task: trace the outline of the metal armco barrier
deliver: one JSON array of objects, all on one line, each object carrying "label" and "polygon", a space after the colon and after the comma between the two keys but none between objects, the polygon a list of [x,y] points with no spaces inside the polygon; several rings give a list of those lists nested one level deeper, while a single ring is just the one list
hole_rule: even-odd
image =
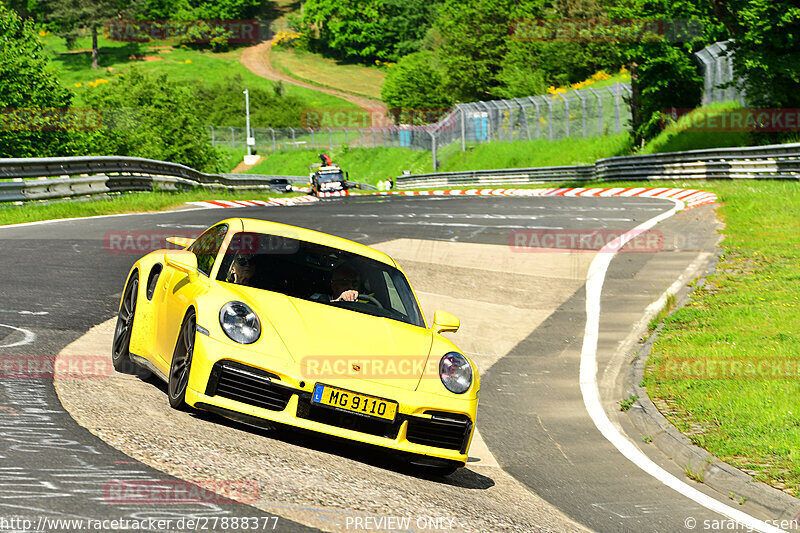
[{"label": "metal armco barrier", "polygon": [[[601,159],[590,165],[525,168],[437,173],[400,176],[396,178],[397,189],[422,187],[521,185],[525,184],[571,182],[603,182],[629,180],[703,179],[800,179],[800,143],[767,146],[713,149]],[[0,202],[11,202],[63,198],[98,194],[160,190],[170,191],[191,189],[197,187],[215,190],[243,191],[268,190],[270,179],[283,178],[294,184],[308,184],[307,176],[250,175],[246,174],[206,174],[180,164],[131,157],[94,156],[32,159],[0,159],[0,178],[12,180],[0,182]]]},{"label": "metal armco barrier", "polygon": [[0,182],[0,202],[9,202],[63,198],[106,193],[161,190],[166,191],[189,190],[196,187],[211,189],[244,191],[270,189],[269,180],[277,178],[287,179],[294,184],[307,184],[309,179],[304,176],[256,175],[242,174],[206,174],[179,164],[132,157],[91,156],[87,157],[74,157],[30,159],[0,159],[0,179],[9,179],[13,181]]},{"label": "metal armco barrier", "polygon": [[494,185],[530,184],[550,182],[572,182],[644,180],[696,179],[800,179],[800,143],[751,147],[710,149],[647,155],[614,157],[599,160],[590,165],[526,168],[438,173],[398,176],[395,185],[400,189],[423,187],[441,187],[455,185],[485,186]]}]

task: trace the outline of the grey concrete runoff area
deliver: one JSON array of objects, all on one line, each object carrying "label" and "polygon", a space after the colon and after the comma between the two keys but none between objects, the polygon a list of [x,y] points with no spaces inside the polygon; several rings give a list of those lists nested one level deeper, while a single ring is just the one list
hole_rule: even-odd
[{"label": "grey concrete runoff area", "polygon": [[[462,318],[462,329],[451,337],[480,367],[482,386],[476,435],[467,467],[448,477],[427,476],[407,469],[379,450],[289,429],[257,430],[204,413],[171,411],[162,384],[112,372],[103,379],[26,379],[0,373],[0,529],[67,531],[64,520],[79,520],[101,532],[138,521],[140,531],[237,531],[246,529],[347,531],[370,530],[439,531],[683,531],[726,522],[726,518],[675,491],[631,463],[597,430],[584,405],[578,377],[586,315],[585,279],[596,253],[509,247],[509,232],[626,231],[674,207],[671,201],[647,198],[374,197],[330,199],[306,207],[206,209],[64,221],[0,228],[0,267],[5,274],[0,304],[0,363],[38,362],[79,355],[100,360],[108,356],[114,321],[126,274],[139,255],[109,248],[109,235],[197,231],[227,217],[261,218],[301,226],[356,240],[389,253],[406,269],[430,321],[434,310],[445,309]],[[616,406],[623,393],[623,379],[636,345],[630,338],[649,304],[677,279],[712,258],[718,237],[713,205],[678,213],[657,225],[661,245],[618,254],[610,264],[602,294],[597,355],[597,380],[605,413],[651,460],[714,500],[730,504],[728,497],[687,479],[680,465],[645,442]],[[121,483],[155,483],[170,487],[186,481],[216,490],[238,484],[249,489],[245,497],[182,504],[115,500],[113,488]],[[761,520],[779,519],[746,502],[737,508]]]}]

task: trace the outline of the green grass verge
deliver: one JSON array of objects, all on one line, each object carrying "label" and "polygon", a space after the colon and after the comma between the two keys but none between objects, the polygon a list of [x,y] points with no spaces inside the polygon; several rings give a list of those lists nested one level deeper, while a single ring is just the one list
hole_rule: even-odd
[{"label": "green grass verge", "polygon": [[[627,154],[630,150],[630,140],[625,134],[616,136],[581,139],[567,139],[552,142],[544,140],[527,141],[511,143],[490,143],[468,147],[467,152],[461,152],[459,143],[451,144],[438,154],[441,165],[438,171],[448,171],[583,164],[591,163],[600,158]],[[390,147],[377,148],[337,148],[332,151],[320,148],[315,150],[292,150],[265,155],[265,160],[246,172],[256,174],[308,175],[310,164],[318,162],[317,153],[326,152],[345,170],[349,172],[351,180],[374,185],[377,181],[399,176],[406,169],[415,174],[433,172],[432,156],[430,152]]]},{"label": "green grass verge", "polygon": [[[797,495],[800,488],[800,384],[797,370],[800,359],[800,234],[796,215],[800,212],[800,183],[780,181],[742,181],[730,182],[680,183],[676,186],[699,188],[715,192],[721,201],[720,214],[725,223],[722,260],[705,284],[693,293],[690,303],[669,315],[653,347],[645,379],[648,392],[668,419],[695,443],[725,461],[754,475],[758,479]],[[751,377],[742,369],[738,379],[708,379],[715,376],[713,364],[758,369],[763,361],[768,375]],[[795,369],[793,376],[782,379],[769,376],[774,367]]]},{"label": "green grass verge", "polygon": [[295,196],[300,194],[282,194],[258,192],[235,194],[224,192],[197,191],[131,193],[97,199],[84,199],[87,201],[61,201],[49,203],[29,203],[22,205],[0,204],[0,225],[12,224],[45,220],[125,213],[160,211],[182,206],[185,202],[209,200],[267,200],[271,198]]},{"label": "green grass verge", "polygon": [[472,170],[527,167],[590,164],[601,158],[630,154],[631,142],[626,133],[607,137],[571,138],[554,141],[550,141],[542,139],[529,141],[487,143],[468,147],[466,152],[461,152],[459,143],[450,144],[439,156],[441,166],[440,171]]},{"label": "green grass verge", "polygon": [[331,88],[347,93],[374,99],[381,101],[381,87],[385,78],[385,71],[375,67],[369,67],[358,64],[349,64],[327,58],[311,52],[283,47],[273,47],[270,53],[273,66],[285,74],[293,78],[322,87]]},{"label": "green grass verge", "polygon": [[[135,65],[144,70],[158,74],[165,73],[174,81],[201,81],[205,83],[215,83],[239,74],[245,82],[257,86],[273,86],[275,82],[256,76],[240,63],[241,48],[219,53],[157,42],[142,44],[113,41],[99,37],[99,69],[91,69],[91,52],[85,50],[90,47],[90,40],[86,38],[78,39],[76,43],[77,51],[67,51],[63,39],[50,35],[43,38],[46,53],[52,57],[55,70],[63,84],[76,93],[76,106],[84,102],[83,94],[95,89],[88,84],[101,78],[110,81]],[[284,84],[286,93],[305,100],[308,107],[330,108],[337,109],[358,107],[344,100],[312,89]]]},{"label": "green grass verge", "polygon": [[693,129],[692,125],[702,118],[707,124],[713,124],[715,120],[730,111],[742,107],[736,102],[724,102],[697,109],[683,116],[675,123],[668,126],[657,136],[649,142],[639,153],[645,154],[714,148],[745,146],[755,144],[753,136],[748,132],[704,131]]},{"label": "green grass verge", "polygon": [[432,172],[432,161],[430,152],[409,150],[404,148],[353,148],[345,149],[337,148],[332,151],[320,149],[314,150],[301,150],[281,152],[266,155],[264,160],[246,173],[258,174],[309,175],[309,165],[319,162],[318,153],[327,152],[340,167],[349,173],[351,181],[374,184],[379,180],[383,180],[400,175],[403,170],[410,170],[414,173]]}]

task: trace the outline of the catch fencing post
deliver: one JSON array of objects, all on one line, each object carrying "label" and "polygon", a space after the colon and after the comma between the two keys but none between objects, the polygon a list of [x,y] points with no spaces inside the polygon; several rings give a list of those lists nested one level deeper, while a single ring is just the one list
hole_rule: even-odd
[{"label": "catch fencing post", "polygon": [[293,144],[295,149],[297,149],[297,144],[296,139],[295,132],[294,128],[289,127],[290,130],[292,135],[292,144]]},{"label": "catch fencing post", "polygon": [[545,101],[548,106],[548,116],[549,136],[549,140],[552,141],[553,139],[553,105],[552,98],[546,98]]},{"label": "catch fencing post", "polygon": [[433,131],[427,130],[427,132],[431,137],[432,146],[433,168],[434,173],[437,169],[437,162],[436,143],[436,139],[435,135]]},{"label": "catch fencing post", "polygon": [[615,116],[615,133],[618,134],[620,133],[620,122],[619,89],[618,84],[615,84],[607,88],[613,94],[614,98]]},{"label": "catch fencing post", "polygon": [[462,106],[457,106],[458,110],[460,111],[461,139],[461,151],[465,153],[466,147],[466,136],[465,125],[466,121],[464,107]]},{"label": "catch fencing post", "polygon": [[539,104],[534,96],[529,96],[528,98],[534,106],[535,108],[536,135],[537,140],[540,136],[540,119]]},{"label": "catch fencing post", "polygon": [[582,90],[576,90],[574,94],[577,94],[581,101],[582,119],[582,129],[583,137],[585,138],[587,137],[586,120],[586,99],[582,94]]},{"label": "catch fencing post", "polygon": [[235,140],[235,135],[234,128],[232,127],[230,127],[231,135],[231,141],[230,143],[231,149],[235,149],[235,143],[234,138]]},{"label": "catch fencing post", "polygon": [[310,132],[311,138],[311,147],[313,150],[315,143],[315,133],[313,129],[312,128],[308,128],[306,129]]},{"label": "catch fencing post", "polygon": [[508,119],[510,139],[513,143],[514,137],[513,114],[513,109],[508,100],[503,100],[503,103],[507,106],[509,115],[508,114]]},{"label": "catch fencing post", "polygon": [[601,96],[592,88],[588,88],[595,96],[597,100],[598,128],[599,135],[601,136],[604,134],[603,125],[602,100]]}]

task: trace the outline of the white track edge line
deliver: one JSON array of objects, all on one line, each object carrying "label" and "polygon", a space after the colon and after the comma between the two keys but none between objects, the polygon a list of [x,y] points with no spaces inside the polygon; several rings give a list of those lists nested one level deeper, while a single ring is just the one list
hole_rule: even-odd
[{"label": "white track edge line", "polygon": [[643,223],[609,243],[594,258],[587,273],[586,290],[586,323],[580,363],[580,387],[586,409],[595,425],[604,437],[628,459],[639,468],[674,490],[706,508],[729,518],[750,529],[768,533],[776,533],[784,531],[778,528],[722,503],[692,487],[657,465],[620,432],[609,419],[600,401],[597,379],[597,348],[599,333],[599,320],[602,289],[609,264],[621,246],[638,234],[649,229],[683,209],[685,204],[679,200],[670,199],[676,204],[673,208]]}]

